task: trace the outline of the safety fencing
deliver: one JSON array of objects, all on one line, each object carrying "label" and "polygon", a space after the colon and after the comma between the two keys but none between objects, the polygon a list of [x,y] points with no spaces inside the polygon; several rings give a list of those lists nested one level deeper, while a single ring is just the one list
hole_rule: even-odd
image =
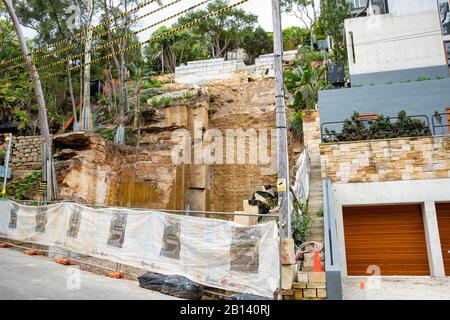
[{"label": "safety fencing", "polygon": [[[246,227],[230,221],[191,216],[206,213],[191,211],[189,216],[154,211],[104,207],[98,209],[69,202],[38,206],[22,205],[14,201],[0,201],[0,237],[11,240],[49,247],[48,253],[59,254],[51,248],[56,247],[71,252],[166,275],[181,275],[203,285],[228,291],[247,293],[273,298],[273,294],[279,286],[281,277],[280,256],[280,241],[276,216],[268,216],[272,221]],[[215,215],[220,213],[210,212]]]}]

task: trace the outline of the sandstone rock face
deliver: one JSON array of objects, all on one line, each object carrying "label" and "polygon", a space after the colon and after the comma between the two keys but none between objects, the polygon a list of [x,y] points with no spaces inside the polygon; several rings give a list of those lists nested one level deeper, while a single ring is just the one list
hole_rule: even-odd
[{"label": "sandstone rock face", "polygon": [[60,159],[56,164],[60,194],[63,199],[76,201],[82,203],[97,205],[135,206],[152,207],[163,209],[171,205],[173,185],[176,180],[176,166],[172,165],[170,152],[162,150],[148,150],[118,145],[104,140],[93,134],[83,132],[60,135],[55,138],[54,143],[57,149],[64,149],[55,155]]},{"label": "sandstone rock face", "polygon": [[[60,193],[63,198],[89,204],[141,207],[157,209],[189,209],[199,211],[219,211],[234,212],[243,210],[243,200],[251,199],[252,195],[264,185],[276,183],[276,140],[272,140],[271,133],[276,127],[274,80],[267,79],[252,82],[237,80],[215,83],[199,89],[199,94],[189,99],[178,100],[168,107],[150,108],[142,112],[141,128],[134,128],[139,148],[116,145],[90,133],[72,133],[55,137],[55,148],[59,161],[57,165]],[[174,162],[173,156],[179,141],[184,141],[191,154],[183,153],[184,163]],[[292,140],[293,151],[291,155],[300,150],[300,141]],[[232,134],[246,133],[253,138],[236,139]],[[212,149],[211,142],[223,141],[221,148]],[[227,148],[235,150],[233,159],[227,159]],[[244,149],[238,149],[239,141],[243,142]],[[216,135],[222,136],[218,140],[211,137]],[[263,136],[266,140],[265,144],[260,141]],[[214,159],[205,155],[214,154]],[[232,135],[228,141],[227,134]],[[189,139],[183,140],[187,134]]]}]

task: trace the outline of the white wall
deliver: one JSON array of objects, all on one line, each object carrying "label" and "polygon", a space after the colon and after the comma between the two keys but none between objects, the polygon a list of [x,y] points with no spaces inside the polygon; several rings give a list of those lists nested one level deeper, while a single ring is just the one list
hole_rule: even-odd
[{"label": "white wall", "polygon": [[[350,71],[351,75],[430,67],[446,65],[446,59],[443,47],[443,41],[437,4],[436,0],[389,0],[390,14],[354,18],[346,20],[345,24]],[[355,50],[356,63],[353,62],[350,32],[353,32],[353,42]]]},{"label": "white wall", "polygon": [[438,9],[436,0],[389,0],[389,12],[397,16],[419,14],[425,12],[434,12],[436,13]]},{"label": "white wall", "polygon": [[347,277],[347,268],[345,240],[343,218],[343,207],[348,206],[381,205],[410,204],[423,204],[424,210],[424,225],[426,232],[427,243],[430,267],[433,276],[444,276],[445,274],[439,237],[436,219],[436,213],[433,204],[436,202],[450,202],[450,179],[436,179],[432,180],[399,181],[389,182],[368,183],[332,184],[332,207],[335,214],[337,226],[337,235],[341,265],[342,275]]}]

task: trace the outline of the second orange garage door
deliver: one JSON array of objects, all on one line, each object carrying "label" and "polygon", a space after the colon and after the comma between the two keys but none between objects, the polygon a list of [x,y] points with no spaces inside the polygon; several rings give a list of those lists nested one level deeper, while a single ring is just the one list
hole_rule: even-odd
[{"label": "second orange garage door", "polygon": [[445,268],[445,272],[447,276],[450,276],[450,203],[443,203],[439,204],[436,204],[436,207],[438,223],[443,257]]},{"label": "second orange garage door", "polygon": [[396,275],[409,276],[430,275],[425,234],[422,213],[422,205],[415,205],[375,206],[353,207],[345,207],[343,212],[347,268],[348,275],[367,275],[367,268],[372,265],[380,267],[381,275]]}]

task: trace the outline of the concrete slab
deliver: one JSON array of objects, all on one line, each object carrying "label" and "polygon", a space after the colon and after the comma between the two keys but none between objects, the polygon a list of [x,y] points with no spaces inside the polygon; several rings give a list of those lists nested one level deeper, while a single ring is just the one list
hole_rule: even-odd
[{"label": "concrete slab", "polygon": [[19,251],[8,249],[0,249],[0,300],[123,300],[175,300],[176,298],[140,288],[137,282],[125,280],[116,280],[103,276],[79,270],[76,265],[68,267],[56,264],[52,259],[40,256],[28,256]]},{"label": "concrete slab", "polygon": [[[343,279],[343,292],[344,300],[450,300],[450,277],[443,278],[423,277],[379,277],[377,282],[377,277],[348,277]],[[361,281],[364,281],[364,289],[361,289]]]}]

